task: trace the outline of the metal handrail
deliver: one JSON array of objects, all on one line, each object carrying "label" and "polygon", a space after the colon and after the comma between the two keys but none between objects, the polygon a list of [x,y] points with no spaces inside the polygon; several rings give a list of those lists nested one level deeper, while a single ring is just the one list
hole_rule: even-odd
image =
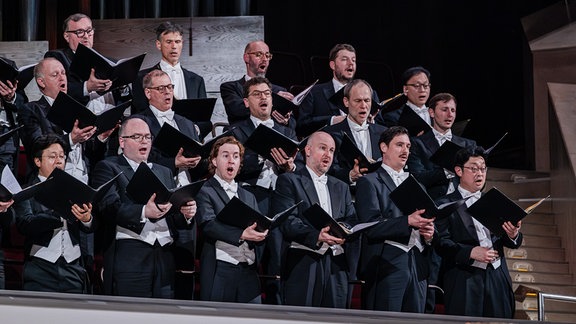
[{"label": "metal handrail", "polygon": [[555,300],[572,302],[576,302],[576,297],[545,293],[539,292],[538,295],[538,321],[544,321],[545,319],[544,308],[544,299],[547,298]]}]

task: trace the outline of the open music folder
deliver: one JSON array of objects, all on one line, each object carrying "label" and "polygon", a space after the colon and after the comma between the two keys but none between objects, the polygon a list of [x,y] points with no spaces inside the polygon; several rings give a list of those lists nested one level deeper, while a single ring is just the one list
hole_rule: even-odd
[{"label": "open music folder", "polygon": [[243,202],[238,197],[233,197],[219,213],[216,217],[220,222],[243,229],[248,227],[257,222],[256,231],[263,232],[268,229],[272,229],[280,225],[302,201],[300,201],[294,205],[283,211],[278,213],[271,217],[261,214],[259,211],[255,210]]},{"label": "open music folder", "polygon": [[302,213],[303,218],[311,225],[318,230],[328,226],[330,227],[329,234],[339,238],[347,239],[354,235],[356,235],[379,223],[379,221],[370,222],[357,224],[349,228],[338,222],[324,210],[321,206],[315,203]]}]

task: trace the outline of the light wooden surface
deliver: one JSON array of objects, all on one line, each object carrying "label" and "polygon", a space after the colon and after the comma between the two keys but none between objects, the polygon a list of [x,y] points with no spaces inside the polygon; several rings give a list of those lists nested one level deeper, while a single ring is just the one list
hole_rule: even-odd
[{"label": "light wooden surface", "polygon": [[[23,41],[16,41],[14,42],[0,42],[0,56],[5,57],[14,61],[18,67],[20,67],[31,64],[35,64],[43,58],[44,54],[48,49],[48,41],[33,41],[29,42]],[[41,94],[34,80],[32,80],[25,89],[27,95],[30,101],[34,101],[40,98]]]}]

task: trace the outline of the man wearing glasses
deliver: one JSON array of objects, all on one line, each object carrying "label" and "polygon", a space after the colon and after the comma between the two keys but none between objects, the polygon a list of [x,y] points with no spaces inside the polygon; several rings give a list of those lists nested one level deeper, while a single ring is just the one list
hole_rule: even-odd
[{"label": "man wearing glasses", "polygon": [[63,25],[63,36],[68,44],[67,48],[48,51],[44,57],[53,57],[59,60],[64,67],[68,75],[68,94],[80,102],[84,104],[96,114],[113,107],[131,98],[128,86],[108,92],[112,84],[111,80],[103,80],[96,77],[94,71],[92,71],[88,80],[83,80],[76,75],[69,73],[69,70],[79,43],[89,48],[93,48],[94,34],[95,30],[92,26],[92,21],[88,16],[80,13],[76,13],[66,18]]},{"label": "man wearing glasses", "polygon": [[155,201],[156,194],[152,195],[146,204],[134,203],[126,194],[126,187],[141,162],[147,163],[156,176],[169,188],[174,188],[176,184],[170,169],[155,163],[150,163],[149,158],[153,137],[146,122],[138,116],[130,116],[125,119],[120,128],[119,144],[123,151],[121,155],[107,158],[96,165],[93,175],[94,186],[99,186],[118,174],[123,173],[116,181],[97,207],[98,214],[107,226],[105,240],[104,289],[106,294],[125,296],[159,298],[174,298],[174,280],[175,268],[171,247],[175,240],[177,228],[190,228],[194,225],[193,218],[196,213],[196,203],[192,200],[179,207],[173,209],[171,203],[159,203]]},{"label": "man wearing glasses", "polygon": [[[431,86],[430,79],[430,72],[426,69],[420,66],[416,66],[408,69],[403,73],[401,79],[403,86],[403,93],[407,98],[407,102],[401,108],[391,111],[385,111],[381,110],[376,117],[375,122],[388,127],[399,125],[409,128],[410,136],[419,136],[429,131],[431,127],[425,127],[432,124],[431,119],[426,103],[430,95],[430,90]],[[418,124],[405,115],[411,113],[406,110],[411,109],[416,115],[426,123]]]},{"label": "man wearing glasses", "polygon": [[[515,302],[512,284],[505,257],[504,247],[511,249],[517,249],[522,245],[523,237],[520,231],[521,221],[515,224],[508,221],[502,224],[505,234],[501,236],[495,235],[468,213],[467,209],[481,197],[481,191],[485,185],[487,169],[484,150],[480,147],[472,149],[462,149],[456,154],[454,171],[460,179],[460,183],[456,191],[438,200],[438,204],[457,200],[468,197],[466,203],[448,217],[442,219],[437,222],[438,231],[440,238],[437,250],[443,260],[444,278],[443,286],[445,291],[444,302],[446,314],[470,316],[504,318],[513,318],[515,311]],[[493,210],[492,215],[497,218],[499,210]]]},{"label": "man wearing glasses", "polygon": [[[249,118],[250,114],[244,103],[243,86],[250,79],[256,77],[265,77],[268,68],[273,56],[270,52],[267,44],[263,41],[259,40],[248,43],[245,48],[243,57],[246,67],[246,74],[239,80],[225,82],[221,84],[220,89],[221,95],[228,119],[230,125]],[[295,129],[295,119],[289,115],[283,116],[278,111],[273,111],[271,115],[275,121],[285,126]],[[284,88],[280,86],[272,84],[271,91],[291,101],[295,97]]]}]

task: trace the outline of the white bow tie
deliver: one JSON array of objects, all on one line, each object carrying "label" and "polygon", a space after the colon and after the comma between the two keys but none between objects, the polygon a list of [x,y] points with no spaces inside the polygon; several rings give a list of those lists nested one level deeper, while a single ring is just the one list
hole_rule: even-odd
[{"label": "white bow tie", "polygon": [[327,177],[325,174],[319,177],[316,177],[314,180],[318,182],[326,185],[327,183]]},{"label": "white bow tie", "polygon": [[350,123],[351,130],[354,132],[368,131],[369,124],[367,123],[362,124],[364,125],[359,125],[355,123]]},{"label": "white bow tie", "polygon": [[174,111],[170,110],[166,111],[159,111],[158,113],[158,117],[160,118],[164,118],[170,121],[172,121],[174,117]]},{"label": "white bow tie", "polygon": [[257,124],[259,125],[261,124],[270,128],[273,128],[274,124],[274,121],[271,119],[269,119],[265,121],[261,121]]},{"label": "white bow tie", "polygon": [[452,139],[452,134],[438,134],[437,133],[436,138],[440,143],[444,143],[446,141],[451,141]]},{"label": "white bow tie", "polygon": [[401,183],[408,178],[409,174],[410,173],[404,172],[395,172],[391,175],[399,182],[397,183]]},{"label": "white bow tie", "polygon": [[229,183],[223,183],[222,186],[224,190],[231,193],[235,195],[237,192],[238,186],[239,185],[235,182],[231,184]]}]

